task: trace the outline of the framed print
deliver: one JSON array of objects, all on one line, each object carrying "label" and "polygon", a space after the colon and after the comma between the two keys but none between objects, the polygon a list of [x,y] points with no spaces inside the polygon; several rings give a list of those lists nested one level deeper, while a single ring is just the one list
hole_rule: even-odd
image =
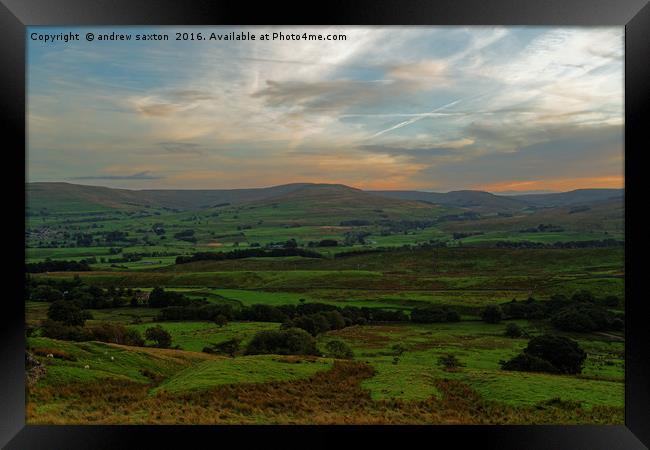
[{"label": "framed print", "polygon": [[2,115],[8,130],[7,196],[24,187],[26,197],[13,208],[24,221],[7,220],[12,262],[2,343],[2,444],[10,448],[107,448],[187,445],[188,440],[288,440],[297,431],[332,442],[358,435],[401,445],[412,436],[426,441],[498,448],[641,449],[648,445],[648,331],[641,279],[640,251],[639,185],[648,99],[649,7],[645,1],[495,2],[327,2],[312,13],[273,4],[255,9],[233,2],[103,2],[2,0]]}]

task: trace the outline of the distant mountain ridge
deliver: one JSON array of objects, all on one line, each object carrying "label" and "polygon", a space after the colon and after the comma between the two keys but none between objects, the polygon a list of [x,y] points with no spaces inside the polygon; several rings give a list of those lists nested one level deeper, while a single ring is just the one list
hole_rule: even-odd
[{"label": "distant mountain ridge", "polygon": [[366,191],[340,184],[295,183],[262,188],[201,190],[159,189],[131,190],[57,182],[36,182],[26,184],[27,208],[35,210],[73,210],[132,209],[158,207],[187,210],[212,207],[220,205],[278,201],[293,201],[335,203],[374,205],[378,207],[394,205],[417,207],[417,202],[484,212],[511,212],[530,207],[555,207],[587,204],[624,199],[624,189],[582,189],[560,193],[516,195],[499,195],[481,191],[465,190],[443,193],[401,190]]}]

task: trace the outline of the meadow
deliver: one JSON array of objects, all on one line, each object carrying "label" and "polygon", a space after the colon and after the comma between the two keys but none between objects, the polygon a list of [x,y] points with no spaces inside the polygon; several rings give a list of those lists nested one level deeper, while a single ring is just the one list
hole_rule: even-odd
[{"label": "meadow", "polygon": [[[37,367],[27,387],[27,422],[32,424],[143,423],[391,423],[512,423],[524,424],[623,423],[624,391],[624,333],[623,329],[559,330],[550,310],[546,316],[512,317],[505,313],[493,323],[485,319],[485,309],[533,299],[542,306],[552,301],[576,306],[574,298],[586,297],[613,318],[622,317],[625,303],[624,247],[610,242],[622,239],[622,221],[596,206],[586,213],[551,208],[457,219],[467,208],[363,196],[335,187],[269,200],[184,209],[158,205],[116,207],[112,202],[80,201],[66,202],[63,195],[51,202],[33,201],[27,219],[26,268],[58,263],[84,264],[86,269],[32,270],[28,275],[29,292],[25,300],[28,351]],[[576,342],[587,356],[579,373],[504,370],[501,363],[519,355],[533,338],[550,333]],[[309,309],[364,313],[363,320],[348,316],[337,327],[313,333],[313,351],[294,354],[250,352],[256,338],[297,325]],[[83,324],[74,336],[53,335],[51,306],[58,301],[85,304]],[[205,254],[221,254],[260,249],[297,249],[314,252],[308,256],[257,256],[178,262],[177,258]],[[457,312],[457,320],[422,323],[413,320],[414,310]],[[103,325],[122,334],[104,341],[87,332]],[[150,300],[160,288],[181,303],[154,305]],[[158,325],[171,339],[164,346],[147,332]],[[237,341],[238,349],[230,354],[206,350]],[[122,335],[127,332],[143,337],[139,345],[124,345]],[[162,314],[171,307],[189,317],[171,321]],[[281,313],[283,320],[254,316],[258,311]],[[332,342],[350,350],[349,356],[332,353]],[[522,334],[508,337],[508,326],[515,324]],[[554,225],[532,232],[530,226],[550,222]],[[451,354],[455,363],[448,367],[440,361]],[[217,311],[204,317],[199,311]]]}]

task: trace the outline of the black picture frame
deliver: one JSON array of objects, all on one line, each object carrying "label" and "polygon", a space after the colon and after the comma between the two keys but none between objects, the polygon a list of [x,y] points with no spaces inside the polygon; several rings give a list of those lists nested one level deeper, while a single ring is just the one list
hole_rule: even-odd
[{"label": "black picture frame", "polygon": [[[0,67],[1,79],[0,122],[7,127],[2,139],[6,164],[3,181],[6,204],[25,184],[25,69],[26,25],[231,25],[248,24],[309,25],[314,24],[353,25],[516,25],[625,26],[625,177],[626,333],[625,426],[451,426],[353,427],[147,426],[26,426],[24,384],[24,304],[22,299],[24,258],[24,242],[13,237],[23,235],[25,203],[16,200],[7,214],[5,240],[14,244],[4,277],[15,293],[3,297],[0,349],[0,444],[10,449],[54,448],[58,449],[155,447],[162,448],[192,445],[201,439],[215,446],[236,438],[242,442],[255,438],[286,445],[304,446],[316,442],[344,441],[361,432],[368,446],[372,441],[396,445],[423,442],[428,446],[451,442],[454,447],[475,446],[504,449],[640,449],[650,446],[650,329],[641,278],[644,269],[639,262],[647,238],[642,234],[639,208],[632,205],[643,198],[639,188],[642,168],[641,157],[648,148],[645,133],[650,101],[650,7],[647,0],[382,0],[341,0],[300,4],[266,2],[253,5],[243,1],[105,0],[0,0]],[[292,437],[295,431],[309,431],[309,439]]]}]

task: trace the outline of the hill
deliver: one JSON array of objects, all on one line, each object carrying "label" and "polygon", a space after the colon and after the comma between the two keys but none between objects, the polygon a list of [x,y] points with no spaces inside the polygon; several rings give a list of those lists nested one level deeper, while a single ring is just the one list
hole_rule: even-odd
[{"label": "hill", "polygon": [[462,190],[445,193],[414,191],[374,191],[376,194],[391,198],[407,200],[417,200],[452,207],[458,207],[470,209],[479,212],[494,212],[519,210],[526,207],[527,203],[518,199],[504,196],[500,196],[482,191]]},{"label": "hill", "polygon": [[561,193],[518,195],[497,195],[483,191],[463,190],[444,193],[416,191],[365,191],[340,184],[295,183],[263,188],[196,190],[139,190],[121,189],[56,182],[27,183],[26,190],[28,209],[32,211],[67,212],[75,213],[141,209],[154,207],[183,210],[198,210],[217,206],[250,204],[257,206],[267,203],[301,203],[303,208],[309,204],[323,208],[369,208],[373,209],[396,208],[421,209],[435,205],[451,208],[460,208],[485,214],[492,213],[513,213],[529,208],[544,208],[577,205],[590,205],[611,201],[623,201],[624,189],[582,189]]},{"label": "hill", "polygon": [[580,189],[572,191],[559,193],[538,194],[518,195],[514,195],[510,197],[533,206],[546,207],[551,207],[573,205],[598,202],[606,202],[612,200],[620,202],[624,199],[624,189]]}]

